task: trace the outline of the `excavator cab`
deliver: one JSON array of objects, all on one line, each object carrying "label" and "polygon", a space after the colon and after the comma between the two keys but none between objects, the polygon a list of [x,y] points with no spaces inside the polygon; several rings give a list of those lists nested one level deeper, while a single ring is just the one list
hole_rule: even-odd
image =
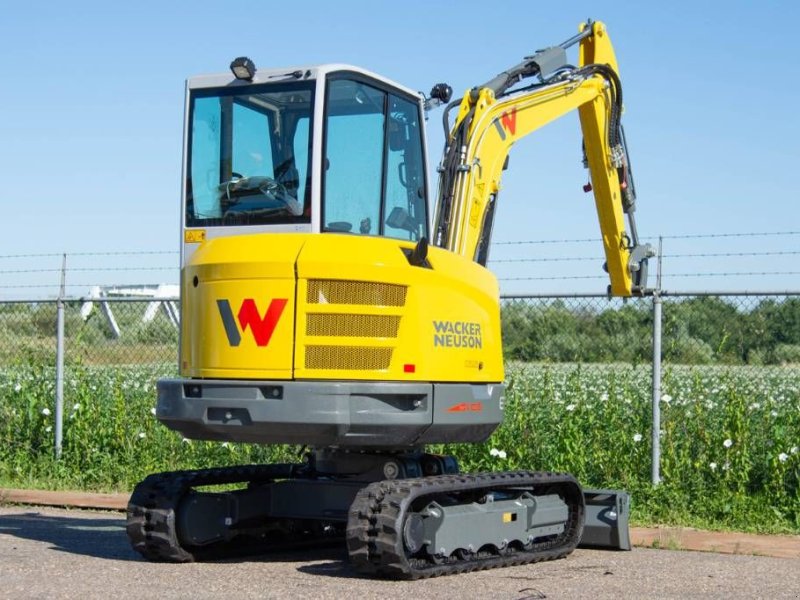
[{"label": "excavator cab", "polygon": [[351,66],[333,65],[285,70],[244,72],[243,78],[208,76],[190,79],[187,84],[185,174],[184,183],[183,261],[184,265],[200,242],[218,237],[261,232],[334,233],[384,237],[415,242],[428,237],[428,196],[421,99],[419,95],[382,77]]},{"label": "excavator cab", "polygon": [[416,449],[427,443],[483,441],[500,422],[503,377],[497,281],[489,271],[469,259],[438,248],[428,248],[429,222],[423,104],[420,94],[370,72],[345,64],[276,70],[245,70],[239,75],[196,76],[187,82],[183,202],[181,379],[161,381],[158,419],[191,438],[321,446]]}]

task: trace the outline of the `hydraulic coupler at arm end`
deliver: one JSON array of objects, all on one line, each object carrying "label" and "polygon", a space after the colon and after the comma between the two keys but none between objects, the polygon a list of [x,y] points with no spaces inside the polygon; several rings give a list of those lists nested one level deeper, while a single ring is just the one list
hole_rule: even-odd
[{"label": "hydraulic coupler at arm end", "polygon": [[634,216],[635,206],[635,197],[632,193],[629,200],[623,207],[624,212],[626,213],[631,234],[631,241],[629,249],[628,267],[631,279],[631,295],[640,296],[645,295],[647,289],[648,271],[648,259],[657,255],[652,245],[648,243],[640,243],[636,226],[636,221]]},{"label": "hydraulic coupler at arm end", "polygon": [[631,274],[632,285],[631,286],[631,294],[639,296],[644,295],[647,288],[648,266],[648,259],[656,255],[654,248],[649,244],[638,244],[630,250],[629,266]]}]

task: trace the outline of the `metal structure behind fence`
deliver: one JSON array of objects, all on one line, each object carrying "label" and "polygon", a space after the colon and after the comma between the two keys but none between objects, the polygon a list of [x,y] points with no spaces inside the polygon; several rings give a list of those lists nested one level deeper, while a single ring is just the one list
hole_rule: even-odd
[{"label": "metal structure behind fence", "polygon": [[[800,365],[800,291],[719,293],[683,293],[663,291],[648,297],[621,299],[592,294],[503,296],[502,300],[504,349],[508,359],[543,364],[575,363],[588,370],[608,368],[609,363],[652,366],[653,428],[653,484],[661,480],[658,469],[660,384],[662,370],[681,365],[750,365],[765,369],[783,369],[785,364]],[[108,304],[104,310],[96,300],[89,311],[87,300],[61,296],[55,300],[28,300],[0,301],[0,377],[4,367],[14,364],[37,364],[52,368],[55,387],[56,455],[59,456],[62,406],[64,375],[77,365],[119,367],[131,365],[155,365],[177,370],[178,324],[174,316],[177,297],[141,298],[103,298]]]}]

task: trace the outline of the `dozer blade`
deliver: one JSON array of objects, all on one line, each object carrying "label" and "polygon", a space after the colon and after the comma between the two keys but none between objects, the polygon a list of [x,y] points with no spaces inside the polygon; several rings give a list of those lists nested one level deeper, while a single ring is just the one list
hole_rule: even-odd
[{"label": "dozer blade", "polygon": [[629,518],[630,496],[627,492],[615,490],[593,490],[583,489],[586,510],[584,530],[578,547],[585,548],[615,550],[631,550],[629,530]]}]

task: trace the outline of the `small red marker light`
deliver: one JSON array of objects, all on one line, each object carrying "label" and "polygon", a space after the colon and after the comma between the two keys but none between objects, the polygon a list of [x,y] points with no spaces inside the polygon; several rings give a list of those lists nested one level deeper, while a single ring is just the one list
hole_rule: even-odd
[{"label": "small red marker light", "polygon": [[404,365],[403,369],[405,373],[415,373],[415,364],[404,364]]}]

